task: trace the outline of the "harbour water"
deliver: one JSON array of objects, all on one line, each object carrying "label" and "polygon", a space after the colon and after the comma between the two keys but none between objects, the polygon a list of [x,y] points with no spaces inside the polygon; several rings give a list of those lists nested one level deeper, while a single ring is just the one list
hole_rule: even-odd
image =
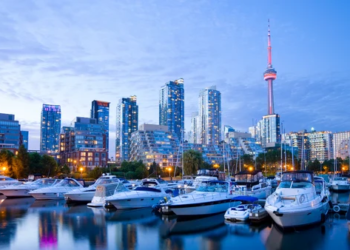
[{"label": "harbour water", "polygon": [[[306,229],[283,232],[271,222],[256,226],[239,223],[228,223],[224,221],[223,214],[203,218],[179,219],[174,216],[157,216],[151,213],[151,209],[144,209],[120,211],[108,211],[102,208],[90,208],[85,205],[67,206],[64,200],[58,201],[36,201],[32,198],[10,199],[0,196],[0,250],[47,249],[78,250],[87,249],[194,249],[267,249],[271,250],[284,249],[300,250],[305,249],[313,250],[332,249],[350,249],[350,236],[349,229],[345,215],[335,214],[330,214],[325,224]],[[333,193],[331,199],[335,201],[349,203],[349,193]]]}]

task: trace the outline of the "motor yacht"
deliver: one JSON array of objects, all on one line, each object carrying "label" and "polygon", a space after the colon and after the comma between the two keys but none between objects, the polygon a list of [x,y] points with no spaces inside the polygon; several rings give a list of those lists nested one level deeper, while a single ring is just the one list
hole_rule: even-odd
[{"label": "motor yacht", "polygon": [[[281,179],[281,182],[274,193],[268,197],[265,204],[265,208],[276,224],[283,228],[302,226],[322,222],[324,222],[329,209],[329,199],[326,192],[326,188],[324,180],[321,177],[314,181],[313,172],[307,171],[290,171],[288,172],[284,172]],[[315,187],[315,182],[322,188],[317,191]]]},{"label": "motor yacht", "polygon": [[225,220],[241,221],[245,221],[248,219],[251,212],[256,209],[260,209],[263,207],[257,203],[258,199],[259,198],[248,196],[239,196],[232,199],[243,203],[245,204],[240,204],[236,206],[229,208],[226,212],[224,216]]},{"label": "motor yacht", "polygon": [[18,183],[19,183],[19,181],[12,178],[6,176],[0,175],[0,188],[4,188],[10,185],[12,185]]},{"label": "motor yacht", "polygon": [[105,184],[101,185],[97,185],[96,190],[92,199],[90,203],[86,204],[90,207],[101,207],[105,206],[106,198],[115,194],[119,192],[125,192],[129,190],[122,182],[116,182],[114,183]]},{"label": "motor yacht", "polygon": [[94,197],[97,186],[99,186],[114,183],[122,183],[122,181],[114,175],[103,175],[97,179],[95,183],[87,187],[84,187],[77,189],[72,190],[64,194],[64,197],[67,202],[86,202],[84,203],[90,202],[93,198]]},{"label": "motor yacht", "polygon": [[332,181],[330,187],[333,191],[338,192],[345,192],[350,190],[350,184],[347,177],[339,177],[335,176]]},{"label": "motor yacht", "polygon": [[159,185],[155,185],[154,179],[149,179],[142,181],[142,185],[141,185],[132,190],[126,190],[119,192],[114,193],[113,195],[105,198],[106,207],[114,207],[118,209],[129,209],[151,207],[159,203],[162,201],[170,198],[170,195],[165,191],[166,186]]},{"label": "motor yacht", "polygon": [[228,208],[239,204],[240,203],[232,200],[233,196],[229,191],[229,183],[221,181],[209,181],[205,182],[202,182],[198,188],[194,191],[190,193],[171,198],[167,203],[160,205],[167,210],[173,211],[176,215],[181,216],[200,216],[221,213],[225,212]]},{"label": "motor yacht", "polygon": [[185,193],[189,193],[197,189],[201,184],[201,183],[209,181],[216,181],[218,180],[217,177],[211,176],[197,176],[191,184],[184,184],[183,189],[184,187]]},{"label": "motor yacht", "polygon": [[240,195],[247,196],[252,196],[261,199],[266,199],[271,193],[271,187],[265,180],[261,171],[242,171],[242,172],[235,174],[235,185],[232,190],[232,193],[237,196],[237,195],[242,196]]},{"label": "motor yacht", "polygon": [[45,187],[49,187],[59,182],[61,180],[49,178],[41,178],[43,179],[38,179],[32,182],[27,182],[23,184],[19,182],[15,184],[6,187],[2,189],[0,189],[0,193],[4,194],[7,197],[17,198],[20,197],[33,197],[28,193],[31,191],[41,188]]},{"label": "motor yacht", "polygon": [[64,194],[72,190],[81,188],[84,186],[81,184],[76,180],[72,178],[66,178],[64,179],[52,186],[48,187],[41,188],[30,192],[28,193],[36,199],[41,200],[63,199],[64,199]]}]

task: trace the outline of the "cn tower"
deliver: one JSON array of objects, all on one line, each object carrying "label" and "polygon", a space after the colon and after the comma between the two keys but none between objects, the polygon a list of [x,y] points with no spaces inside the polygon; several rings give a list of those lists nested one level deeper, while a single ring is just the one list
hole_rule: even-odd
[{"label": "cn tower", "polygon": [[273,81],[276,79],[277,73],[276,71],[272,66],[271,44],[270,25],[269,20],[268,22],[268,65],[266,70],[264,73],[264,80],[268,82],[268,115],[270,115],[274,114],[274,107],[273,88]]}]

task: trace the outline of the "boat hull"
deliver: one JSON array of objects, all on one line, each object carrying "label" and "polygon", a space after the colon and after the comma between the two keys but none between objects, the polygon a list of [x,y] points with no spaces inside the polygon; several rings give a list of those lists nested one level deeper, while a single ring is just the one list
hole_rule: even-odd
[{"label": "boat hull", "polygon": [[13,190],[4,189],[0,191],[2,192],[1,193],[7,197],[10,198],[14,198],[29,197],[33,197],[28,193],[33,190],[23,189],[16,189],[18,190],[13,189]]},{"label": "boat hull", "polygon": [[62,192],[46,192],[44,193],[30,193],[30,195],[34,197],[37,200],[60,200],[64,199],[64,193]]},{"label": "boat hull", "polygon": [[147,197],[141,198],[143,197],[131,198],[124,198],[112,200],[106,200],[106,206],[113,205],[115,208],[120,209],[129,209],[142,208],[151,207],[154,205],[159,204],[160,201],[164,200],[164,199],[163,195],[162,197]]},{"label": "boat hull", "polygon": [[66,193],[64,196],[64,197],[66,201],[75,202],[91,202],[92,198],[93,199],[95,191],[93,191],[91,192],[72,193]]},{"label": "boat hull", "polygon": [[228,199],[224,200],[221,200],[203,203],[190,204],[172,205],[168,205],[169,209],[179,216],[201,216],[213,214],[222,213],[226,211],[229,208],[237,205],[241,203],[239,202],[233,202],[232,199]]},{"label": "boat hull", "polygon": [[339,192],[345,192],[350,191],[350,185],[331,185],[331,189],[334,191]]},{"label": "boat hull", "polygon": [[328,212],[329,206],[328,202],[324,202],[319,204],[318,206],[305,208],[298,210],[297,208],[292,211],[283,211],[283,209],[279,211],[274,207],[270,206],[265,206],[266,210],[273,220],[277,225],[283,228],[300,227],[318,223],[323,222]]}]

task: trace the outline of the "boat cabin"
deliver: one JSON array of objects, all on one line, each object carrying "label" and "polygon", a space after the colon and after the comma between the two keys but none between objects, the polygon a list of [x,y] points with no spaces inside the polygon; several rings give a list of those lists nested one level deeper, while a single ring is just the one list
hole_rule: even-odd
[{"label": "boat cabin", "polygon": [[255,185],[259,184],[260,180],[264,179],[263,178],[263,175],[261,171],[256,170],[254,171],[242,171],[236,174],[235,175],[235,181],[236,185],[244,185],[248,187],[246,188],[250,188]]},{"label": "boat cabin", "polygon": [[225,173],[221,171],[218,171],[218,169],[201,169],[197,170],[197,176],[208,176],[217,177],[217,179],[221,180],[225,180]]}]

